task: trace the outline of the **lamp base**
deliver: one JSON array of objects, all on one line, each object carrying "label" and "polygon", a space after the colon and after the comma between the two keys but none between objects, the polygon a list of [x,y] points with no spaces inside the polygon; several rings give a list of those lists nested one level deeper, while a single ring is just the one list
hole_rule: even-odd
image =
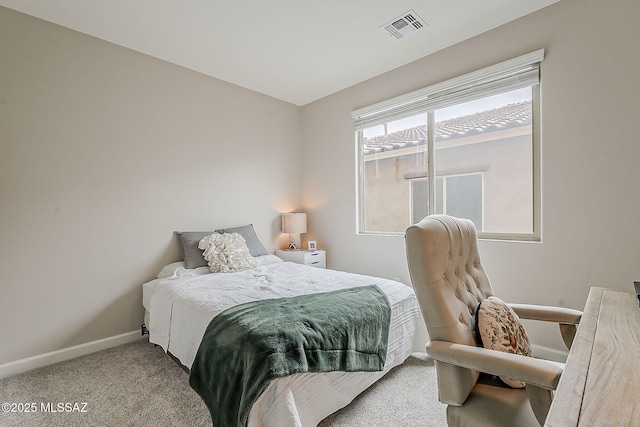
[{"label": "lamp base", "polygon": [[297,250],[301,247],[301,243],[300,234],[298,233],[290,233],[289,236],[289,250]]}]

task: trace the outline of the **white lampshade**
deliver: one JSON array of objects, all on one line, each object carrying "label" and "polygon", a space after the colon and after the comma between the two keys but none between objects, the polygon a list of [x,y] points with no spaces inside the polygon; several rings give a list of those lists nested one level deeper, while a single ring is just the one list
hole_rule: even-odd
[{"label": "white lampshade", "polygon": [[282,215],[282,232],[289,233],[289,241],[290,239],[289,248],[291,250],[298,250],[301,246],[300,233],[307,233],[307,217],[306,213],[286,213]]},{"label": "white lampshade", "polygon": [[282,215],[282,231],[285,233],[307,233],[307,213],[286,213]]}]

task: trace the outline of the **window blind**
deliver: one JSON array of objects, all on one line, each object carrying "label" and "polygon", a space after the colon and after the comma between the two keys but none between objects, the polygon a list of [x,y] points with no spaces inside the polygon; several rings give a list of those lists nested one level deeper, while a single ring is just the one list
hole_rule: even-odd
[{"label": "window blind", "polygon": [[415,91],[366,107],[353,111],[352,116],[357,130],[412,116],[424,112],[520,88],[534,85],[539,83],[539,68],[544,56],[544,50],[540,49],[513,59]]}]

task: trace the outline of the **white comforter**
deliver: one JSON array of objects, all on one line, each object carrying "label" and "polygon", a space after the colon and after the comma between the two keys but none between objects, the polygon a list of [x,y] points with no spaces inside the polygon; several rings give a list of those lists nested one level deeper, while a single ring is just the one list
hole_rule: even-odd
[{"label": "white comforter", "polygon": [[322,374],[299,374],[273,381],[253,406],[249,418],[249,427],[268,426],[280,427],[295,426],[314,426],[325,417],[344,406],[393,367],[399,365],[414,351],[424,351],[425,336],[418,332],[423,328],[418,304],[413,290],[404,284],[385,279],[316,268],[282,261],[273,255],[257,257],[257,268],[234,273],[209,273],[208,267],[186,270],[178,263],[165,267],[157,279],[143,285],[143,304],[150,314],[149,323],[150,341],[170,352],[186,366],[191,367],[206,327],[214,316],[232,306],[261,299],[286,297],[375,284],[387,295],[392,310],[386,363],[384,372],[364,373],[333,372]]}]

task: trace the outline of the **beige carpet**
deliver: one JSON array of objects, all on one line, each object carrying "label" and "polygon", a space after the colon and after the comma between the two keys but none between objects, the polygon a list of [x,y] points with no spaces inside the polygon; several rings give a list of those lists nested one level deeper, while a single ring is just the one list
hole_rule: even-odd
[{"label": "beige carpet", "polygon": [[[26,413],[4,412],[0,412],[0,426],[211,426],[211,421],[207,409],[199,397],[188,385],[188,375],[159,348],[142,339],[135,342],[0,380],[0,403],[14,403],[31,408],[35,404],[36,412]],[[427,356],[416,355],[392,371],[358,397],[349,405],[321,422],[320,427],[347,426],[411,426],[434,427],[445,426],[445,406],[437,401],[434,364]],[[58,403],[71,404],[61,409],[74,411],[42,412],[43,408],[58,409]]]}]

